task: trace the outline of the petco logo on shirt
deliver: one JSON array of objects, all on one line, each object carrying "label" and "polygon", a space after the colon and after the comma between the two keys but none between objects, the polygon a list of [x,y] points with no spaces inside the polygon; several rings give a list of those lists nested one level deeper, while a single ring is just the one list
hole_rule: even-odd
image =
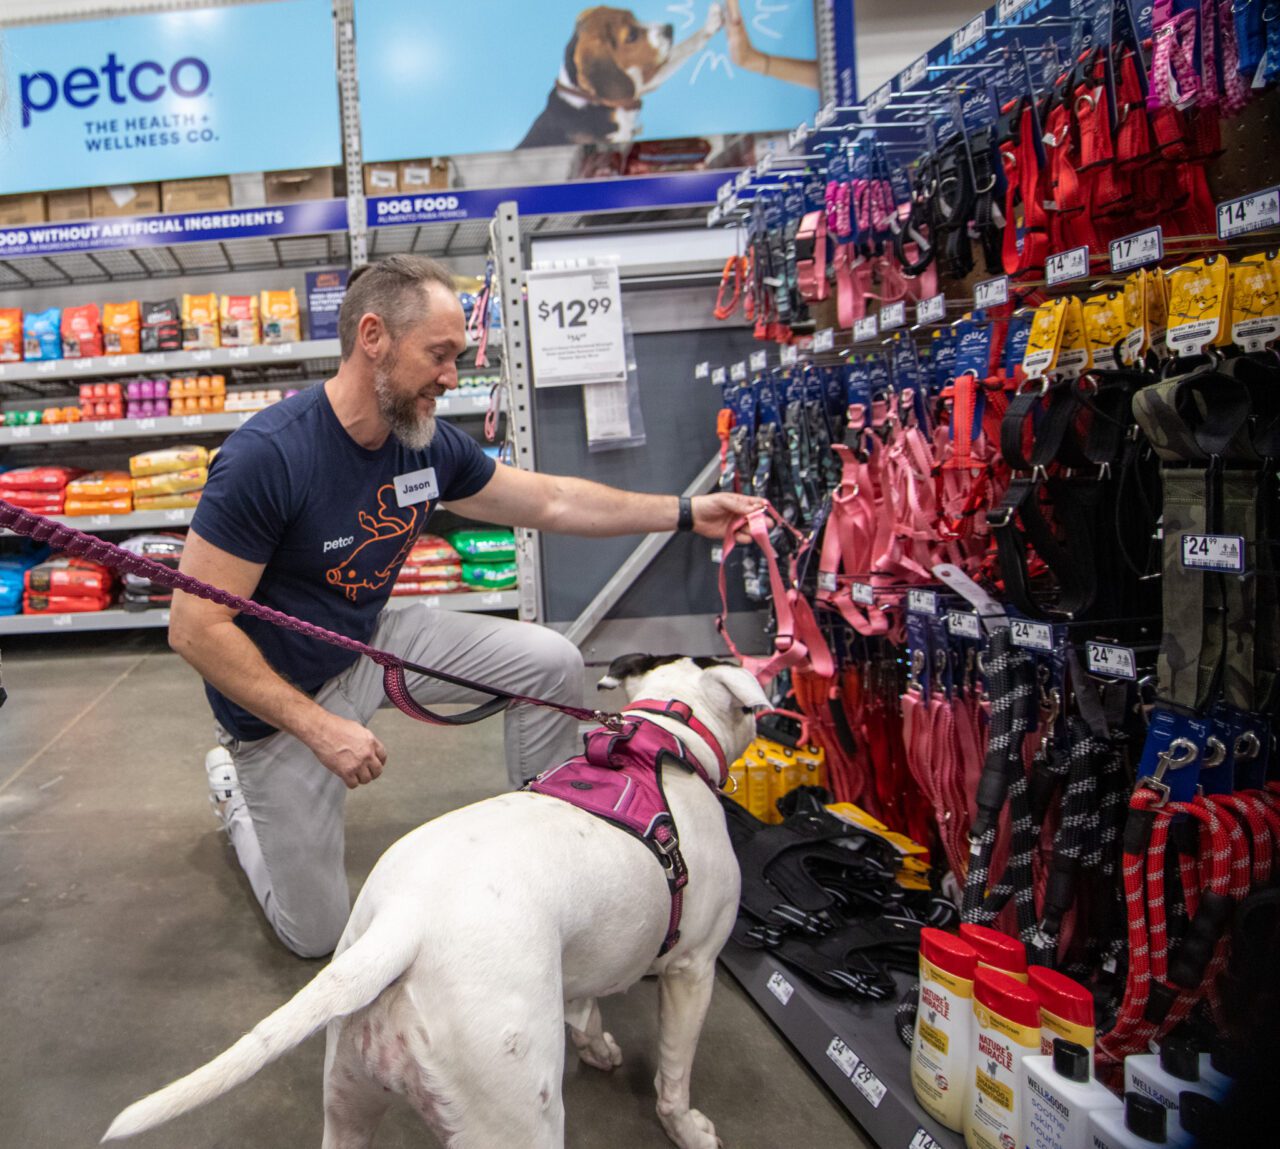
[{"label": "petco logo on shirt", "polygon": [[354,544],[354,535],[327,540],[323,544],[322,553],[327,553],[331,551],[341,549]]}]

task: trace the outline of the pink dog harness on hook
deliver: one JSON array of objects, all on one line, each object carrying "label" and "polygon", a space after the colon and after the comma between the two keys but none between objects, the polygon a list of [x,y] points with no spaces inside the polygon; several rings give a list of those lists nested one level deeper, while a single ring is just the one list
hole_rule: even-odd
[{"label": "pink dog harness on hook", "polygon": [[[546,771],[525,786],[529,791],[557,798],[610,823],[638,838],[654,855],[662,867],[671,897],[671,910],[667,933],[658,956],[668,953],[678,940],[684,890],[689,876],[680,848],[677,828],[662,786],[662,767],[668,760],[697,775],[714,793],[727,777],[726,758],[717,740],[682,701],[661,702],[645,700],[625,708],[621,729],[598,728],[584,735],[584,753]],[[652,722],[636,716],[637,712],[664,714],[681,721],[702,737],[716,754],[721,780],[714,781],[678,737]]]}]

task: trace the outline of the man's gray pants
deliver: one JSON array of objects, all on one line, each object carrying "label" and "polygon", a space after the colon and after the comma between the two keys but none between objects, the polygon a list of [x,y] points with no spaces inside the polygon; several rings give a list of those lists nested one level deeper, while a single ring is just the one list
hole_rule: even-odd
[{"label": "man's gray pants", "polygon": [[[347,787],[298,740],[283,731],[255,741],[238,741],[219,727],[219,740],[232,754],[244,800],[232,799],[224,813],[230,838],[265,916],[285,945],[302,957],[322,956],[333,951],[349,916],[351,902],[344,857],[344,815]],[[583,664],[577,648],[554,631],[533,624],[413,605],[383,611],[370,644],[413,662],[520,693],[577,706],[583,703]],[[507,773],[513,788],[577,752],[577,721],[548,708],[517,705],[504,714]],[[383,693],[381,668],[363,656],[318,691],[314,699],[327,710],[366,725],[379,707],[391,705]],[[412,673],[406,677],[412,695],[420,704],[478,703],[486,697]]]}]

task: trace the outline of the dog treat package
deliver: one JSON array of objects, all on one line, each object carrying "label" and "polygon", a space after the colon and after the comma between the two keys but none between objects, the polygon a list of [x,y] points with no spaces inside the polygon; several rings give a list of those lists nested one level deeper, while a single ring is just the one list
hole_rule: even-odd
[{"label": "dog treat package", "polygon": [[135,478],[157,475],[197,468],[207,467],[209,460],[209,453],[205,447],[197,445],[181,445],[173,447],[147,452],[131,457],[129,461],[130,474]]},{"label": "dog treat package", "polygon": [[179,493],[154,495],[134,495],[134,509],[138,511],[194,508],[198,503],[202,492],[198,490]]},{"label": "dog treat package", "polygon": [[153,302],[143,302],[141,309],[141,351],[149,353],[182,350],[181,311],[176,297]]},{"label": "dog treat package", "polygon": [[23,599],[23,614],[53,614],[95,612],[107,609],[112,601],[109,594],[92,596],[86,595],[50,594],[38,592],[25,592]]},{"label": "dog treat package", "polygon": [[69,482],[85,474],[82,469],[62,466],[38,466],[34,467],[17,468],[0,473],[0,497],[8,498],[9,492],[40,492],[60,495]]},{"label": "dog treat package", "polygon": [[221,340],[223,346],[241,346],[256,345],[261,342],[259,319],[259,302],[257,297],[252,295],[222,295],[221,300]]},{"label": "dog treat package", "polygon": [[26,571],[24,578],[25,589],[29,592],[86,597],[109,596],[113,583],[113,577],[110,569],[92,561],[64,555],[60,555],[39,564]]},{"label": "dog treat package", "polygon": [[128,514],[134,510],[132,495],[105,499],[74,499],[68,494],[64,504],[63,514],[70,516],[84,516]]},{"label": "dog treat package", "polygon": [[462,564],[462,580],[465,585],[474,589],[494,591],[512,589],[517,585],[517,567],[515,563],[473,563],[464,560]]},{"label": "dog treat package", "polygon": [[0,308],[0,362],[16,362],[23,360],[23,318],[21,310],[16,308]]},{"label": "dog treat package", "polygon": [[456,578],[431,578],[406,581],[399,580],[393,585],[392,596],[415,595],[428,595],[456,593],[466,589],[462,583]]},{"label": "dog treat package", "polygon": [[182,298],[182,338],[184,351],[220,347],[218,297],[216,293],[201,295],[184,294]]},{"label": "dog treat package", "polygon": [[414,581],[424,579],[456,579],[461,577],[462,567],[460,562],[444,562],[420,564],[410,561],[401,567],[398,578],[402,580]]},{"label": "dog treat package", "polygon": [[260,297],[260,315],[263,343],[274,344],[293,342],[301,340],[301,326],[298,304],[295,289],[282,291],[262,290]]},{"label": "dog treat package", "polygon": [[175,494],[203,489],[207,481],[208,472],[205,466],[153,475],[142,476],[133,480],[133,493],[137,496],[151,496],[167,494]]},{"label": "dog treat package", "polygon": [[437,563],[457,563],[461,560],[458,552],[445,538],[435,535],[422,535],[414,544],[406,560],[407,564],[421,566]]},{"label": "dog treat package", "polygon": [[26,314],[23,319],[23,336],[24,360],[53,360],[62,358],[61,317],[61,309],[51,308],[43,312]]},{"label": "dog treat package", "polygon": [[133,490],[133,481],[127,472],[119,471],[96,471],[70,481],[66,486],[66,495],[67,499],[87,500],[131,497]]},{"label": "dog treat package", "polygon": [[[133,535],[119,544],[122,549],[172,570],[178,569],[185,544],[184,536],[173,533],[156,532]],[[123,579],[126,592],[150,593],[167,590],[144,575],[126,572]]]},{"label": "dog treat package", "polygon": [[141,309],[137,300],[104,304],[102,314],[102,327],[105,352],[109,355],[138,354],[140,350]]},{"label": "dog treat package", "polygon": [[449,541],[465,562],[477,563],[513,563],[516,557],[514,532],[504,529],[472,529],[457,530],[449,536]]},{"label": "dog treat package", "polygon": [[64,358],[86,358],[104,355],[99,309],[96,303],[65,308],[62,313],[61,334],[63,354]]}]

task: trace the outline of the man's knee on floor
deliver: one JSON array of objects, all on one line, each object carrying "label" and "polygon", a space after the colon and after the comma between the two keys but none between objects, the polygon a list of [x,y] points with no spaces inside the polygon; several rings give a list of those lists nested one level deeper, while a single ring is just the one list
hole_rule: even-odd
[{"label": "man's knee on floor", "polygon": [[582,656],[578,648],[561,634],[546,627],[530,627],[532,634],[536,636],[530,640],[528,655],[537,675],[541,690],[563,701],[580,704],[583,696],[585,675]]}]

